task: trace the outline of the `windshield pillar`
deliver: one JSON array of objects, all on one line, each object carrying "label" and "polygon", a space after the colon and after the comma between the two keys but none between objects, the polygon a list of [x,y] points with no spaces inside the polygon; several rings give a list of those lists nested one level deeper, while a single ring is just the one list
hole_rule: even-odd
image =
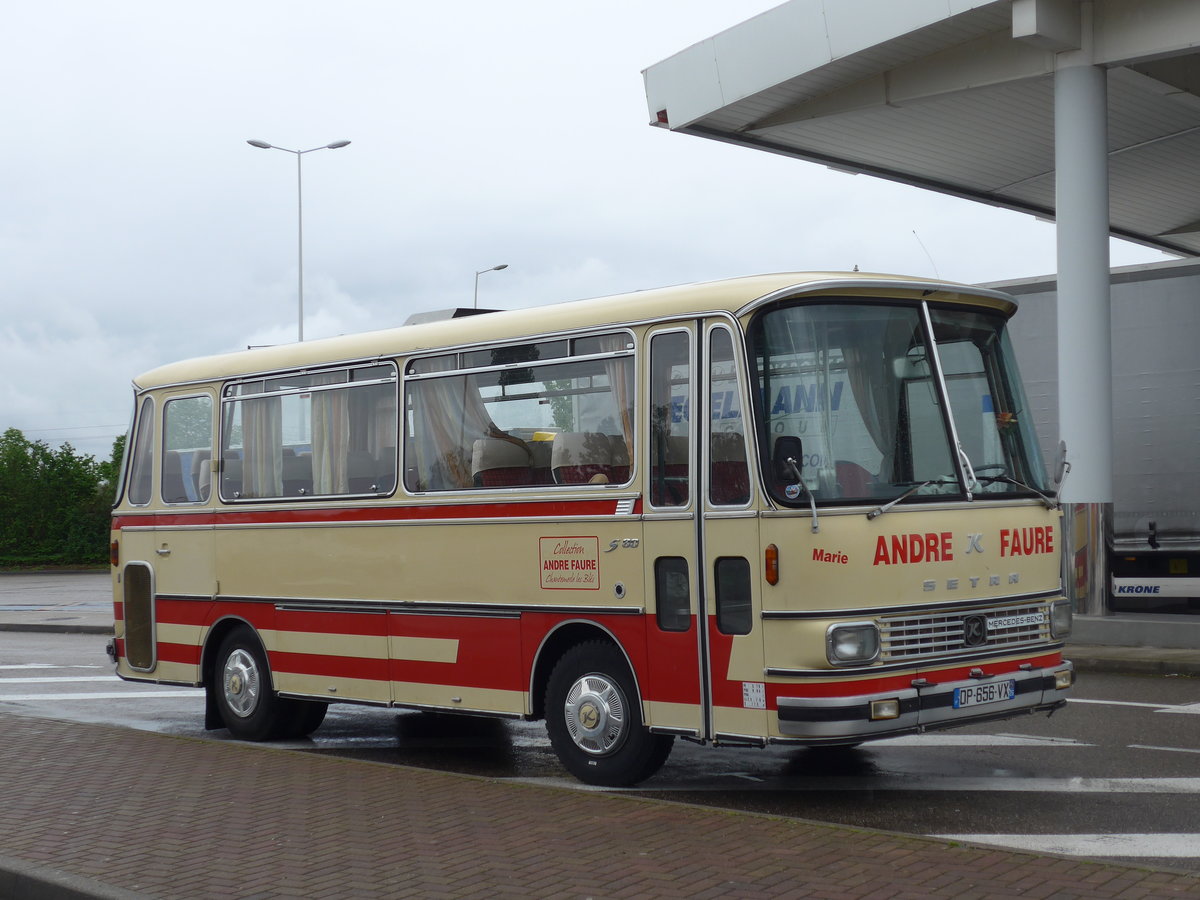
[{"label": "windshield pillar", "polygon": [[959,437],[957,426],[939,350],[928,303],[923,301],[921,305],[922,320],[928,337],[933,372],[952,445],[956,474],[968,502],[973,500],[973,489],[976,483],[976,479],[973,467]]}]

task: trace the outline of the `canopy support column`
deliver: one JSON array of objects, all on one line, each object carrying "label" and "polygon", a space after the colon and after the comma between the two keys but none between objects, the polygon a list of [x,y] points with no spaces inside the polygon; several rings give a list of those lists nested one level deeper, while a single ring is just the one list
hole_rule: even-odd
[{"label": "canopy support column", "polygon": [[1055,135],[1058,280],[1057,324],[1060,438],[1065,441],[1072,472],[1064,488],[1068,589],[1075,599],[1077,611],[1104,615],[1107,592],[1105,527],[1111,516],[1113,472],[1112,362],[1109,266],[1109,204],[1107,152],[1107,70],[1090,64],[1062,65],[1071,54],[1062,54],[1055,78]]}]

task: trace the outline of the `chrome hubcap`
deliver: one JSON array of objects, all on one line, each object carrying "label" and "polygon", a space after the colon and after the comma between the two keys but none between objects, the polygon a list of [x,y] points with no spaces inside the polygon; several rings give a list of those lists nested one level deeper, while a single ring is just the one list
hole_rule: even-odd
[{"label": "chrome hubcap", "polygon": [[626,738],[628,726],[628,719],[624,697],[616,685],[603,675],[592,674],[583,676],[572,685],[566,697],[564,713],[568,732],[576,746],[589,755],[602,756],[613,752],[619,748]]},{"label": "chrome hubcap", "polygon": [[257,707],[260,695],[260,675],[253,657],[246,650],[236,649],[226,659],[222,675],[223,695],[227,706],[235,715],[244,718],[252,714]]}]

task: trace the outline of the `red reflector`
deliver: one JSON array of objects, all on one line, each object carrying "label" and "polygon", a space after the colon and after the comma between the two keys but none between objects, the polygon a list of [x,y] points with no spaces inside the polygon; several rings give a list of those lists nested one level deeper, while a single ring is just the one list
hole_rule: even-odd
[{"label": "red reflector", "polygon": [[769,544],[765,551],[765,577],[767,582],[771,585],[776,585],[779,580],[779,551],[777,545]]},{"label": "red reflector", "polygon": [[668,118],[667,110],[664,109],[657,112],[656,117],[658,124],[665,125],[669,125]]}]

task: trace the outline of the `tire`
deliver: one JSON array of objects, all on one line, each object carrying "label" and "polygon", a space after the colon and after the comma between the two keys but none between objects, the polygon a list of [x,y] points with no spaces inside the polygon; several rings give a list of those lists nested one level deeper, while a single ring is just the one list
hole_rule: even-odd
[{"label": "tire", "polygon": [[653,775],[667,759],[674,740],[673,736],[652,734],[644,727],[640,702],[629,666],[616,646],[601,640],[577,645],[566,651],[556,664],[548,680],[545,705],[548,731],[553,748],[565,768],[578,779],[589,784],[614,787],[633,785]]},{"label": "tire", "polygon": [[220,717],[227,729],[238,739],[258,742],[276,739],[287,735],[296,717],[295,701],[284,700],[275,695],[266,654],[253,631],[246,627],[239,627],[226,636],[219,646],[211,690]]},{"label": "tire", "polygon": [[291,719],[281,736],[292,739],[305,738],[320,727],[325,717],[329,704],[321,701],[299,700],[282,701],[293,708]]}]

